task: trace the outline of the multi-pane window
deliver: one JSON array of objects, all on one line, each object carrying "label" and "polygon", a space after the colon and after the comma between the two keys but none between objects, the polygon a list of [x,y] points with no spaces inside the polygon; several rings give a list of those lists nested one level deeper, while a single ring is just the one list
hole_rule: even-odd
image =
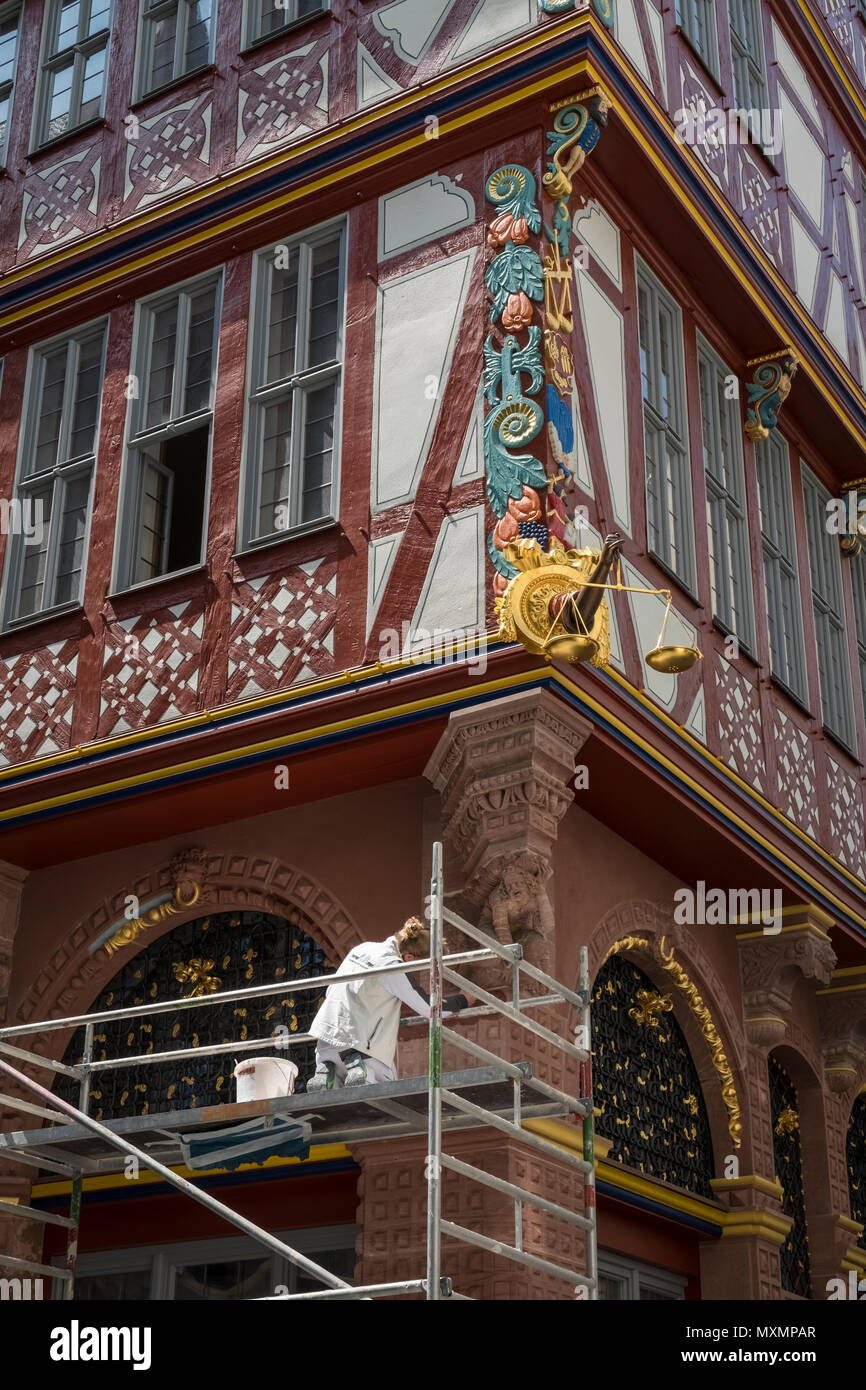
[{"label": "multi-pane window", "polygon": [[273,538],[278,533],[336,515],[336,458],[342,375],[344,295],[344,229],[333,226],[262,253],[257,262],[251,362],[245,514],[245,543]]},{"label": "multi-pane window", "polygon": [[32,617],[44,611],[81,600],[91,489],[97,442],[104,355],[105,323],[100,323],[32,350],[22,421],[22,439],[15,499],[11,502],[8,529],[11,537],[5,614],[7,621]]},{"label": "multi-pane window", "polygon": [[12,4],[0,4],[0,164],[5,162],[12,103],[21,15],[21,0],[15,0]]},{"label": "multi-pane window", "polygon": [[762,28],[760,0],[729,0],[729,10],[735,103],[739,110],[762,111],[767,105],[767,86],[765,74],[763,33]]},{"label": "multi-pane window", "polygon": [[37,145],[50,141],[102,115],[111,21],[111,0],[49,0],[46,10],[35,141]]},{"label": "multi-pane window", "polygon": [[718,72],[718,46],[716,24],[716,9],[715,0],[677,0],[677,21],[680,28],[702,60],[714,72]]},{"label": "multi-pane window", "polygon": [[694,588],[694,543],[686,416],[681,317],[680,310],[646,266],[638,262],[639,337],[646,465],[648,547],[664,566],[690,588]]},{"label": "multi-pane window", "polygon": [[[851,561],[851,572],[854,601],[860,676],[864,707],[866,710],[866,554],[861,554]],[[866,1190],[864,1190],[864,1200],[866,1200]]]},{"label": "multi-pane window", "polygon": [[142,53],[140,66],[139,93],[144,96],[206,66],[211,62],[216,0],[144,0],[142,23]]},{"label": "multi-pane window", "polygon": [[811,472],[803,466],[803,483],[823,719],[824,727],[852,751],[856,748],[852,692],[842,583],[841,556],[838,538],[828,527],[828,505],[832,496]]},{"label": "multi-pane window", "polygon": [[279,32],[289,26],[322,13],[329,8],[329,0],[247,0],[246,29],[246,43],[250,44]]},{"label": "multi-pane window", "polygon": [[772,675],[803,705],[808,701],[803,623],[797,563],[797,553],[788,446],[779,434],[772,431],[767,440],[757,446],[755,455],[758,485],[771,666]]},{"label": "multi-pane window", "polygon": [[699,365],[703,450],[707,497],[707,518],[713,615],[727,632],[735,634],[746,649],[754,651],[754,625],[741,425],[738,399],[729,392],[728,383],[736,380],[710,348],[703,342],[699,349]]},{"label": "multi-pane window", "polygon": [[213,274],[140,306],[131,390],[128,453],[117,571],[118,587],[126,587],[197,565],[202,561],[220,293],[220,278]]}]

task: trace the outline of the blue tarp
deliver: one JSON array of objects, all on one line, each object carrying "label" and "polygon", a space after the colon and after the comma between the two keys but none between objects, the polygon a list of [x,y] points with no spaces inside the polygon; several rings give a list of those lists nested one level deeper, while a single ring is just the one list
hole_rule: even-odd
[{"label": "blue tarp", "polygon": [[307,1158],[309,1154],[311,1131],[309,1123],[302,1117],[265,1116],[250,1121],[196,1135],[180,1136],[185,1164],[192,1169],[224,1168],[232,1172],[242,1164],[263,1164],[270,1156]]}]

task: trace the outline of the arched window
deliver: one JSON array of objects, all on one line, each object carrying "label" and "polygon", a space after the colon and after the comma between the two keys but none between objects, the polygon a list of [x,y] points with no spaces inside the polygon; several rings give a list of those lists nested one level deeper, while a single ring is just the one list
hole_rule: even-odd
[{"label": "arched window", "polygon": [[[866,1226],[866,1092],[860,1094],[854,1104],[848,1128],[846,1153],[851,1213],[852,1219]],[[866,1230],[857,1243],[866,1248]]]},{"label": "arched window", "polygon": [[598,973],[592,1000],[592,1030],[595,1106],[602,1111],[597,1123],[598,1133],[614,1141],[609,1158],[707,1197],[712,1196],[713,1159],[709,1123],[698,1076],[682,1032],[673,1016],[670,997],[659,994],[649,977],[618,955],[611,956]]},{"label": "arched window", "polygon": [[780,1252],[782,1288],[806,1298],[811,1297],[810,1266],[802,1171],[798,1097],[796,1088],[786,1069],[775,1055],[771,1055],[768,1063],[775,1166],[777,1176],[783,1188],[783,1212],[794,1219],[794,1224]]},{"label": "arched window", "polygon": [[[179,926],[127,960],[90,1009],[91,1013],[235,989],[328,973],[333,967],[299,922],[255,911],[216,914]],[[293,1032],[306,1032],[324,992],[308,991],[190,1010],[96,1026],[93,1059],[112,1059],[268,1036],[280,1023]],[[195,1060],[148,1064],[97,1073],[93,1078],[89,1111],[98,1120],[205,1106],[233,1100],[234,1053],[228,1052]],[[302,1077],[313,1068],[313,1045],[292,1048],[291,1058],[300,1066]],[[71,1064],[81,1060],[85,1030],[79,1029],[68,1048],[64,1059]],[[78,1103],[77,1085],[63,1078],[55,1089],[74,1104]]]}]

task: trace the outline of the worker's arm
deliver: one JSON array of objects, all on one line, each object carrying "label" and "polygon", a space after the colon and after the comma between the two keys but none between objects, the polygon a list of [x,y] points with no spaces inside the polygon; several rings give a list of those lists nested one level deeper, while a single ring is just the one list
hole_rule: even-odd
[{"label": "worker's arm", "polygon": [[[430,1014],[429,996],[421,987],[417,987],[406,974],[396,973],[380,976],[380,982],[384,988],[405,1003],[419,1016],[429,1018]],[[462,993],[443,1000],[443,1009],[447,1012],[457,1012],[468,1006],[468,1001]]]}]

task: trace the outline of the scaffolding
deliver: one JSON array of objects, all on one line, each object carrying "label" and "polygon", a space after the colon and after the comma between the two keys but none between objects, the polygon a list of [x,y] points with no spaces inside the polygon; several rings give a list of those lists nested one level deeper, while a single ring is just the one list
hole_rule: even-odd
[{"label": "scaffolding", "polygon": [[[521,946],[501,943],[445,906],[441,844],[435,843],[428,907],[431,941],[429,959],[339,975],[341,983],[397,972],[429,972],[428,1075],[336,1090],[100,1121],[87,1114],[92,1080],[102,1072],[219,1054],[291,1049],[314,1040],[310,1034],[261,1038],[112,1059],[94,1059],[94,1027],[102,1023],[144,1018],[280,994],[324,990],[335,977],[321,976],[0,1029],[0,1075],[36,1099],[25,1100],[7,1090],[0,1094],[0,1106],[43,1122],[39,1127],[0,1133],[0,1157],[70,1181],[68,1216],[0,1200],[0,1215],[64,1228],[68,1236],[65,1266],[42,1264],[0,1253],[0,1266],[61,1282],[63,1298],[73,1299],[83,1183],[86,1176],[118,1171],[131,1159],[325,1286],[314,1292],[275,1295],[266,1301],[383,1298],[416,1294],[432,1301],[463,1298],[442,1266],[442,1237],[447,1236],[571,1285],[577,1298],[597,1299],[596,1221],[588,955],[581,948],[578,990],[569,989],[523,958]],[[353,1286],[174,1171],[182,1161],[181,1138],[263,1116],[304,1116],[314,1146],[427,1134],[426,1174],[427,1205],[425,1278]],[[443,1152],[443,1135],[452,1130],[488,1127],[579,1173],[583,1180],[583,1211],[572,1210]],[[561,1058],[577,1062],[579,1096],[572,1096],[534,1075],[529,1062],[505,1060],[459,1030],[466,1021],[496,1015],[547,1042]],[[442,1171],[496,1191],[514,1204],[514,1239],[509,1245],[442,1217]],[[571,1270],[525,1248],[522,1211],[528,1206],[584,1230],[585,1270]],[[73,1066],[17,1045],[18,1038],[84,1027],[83,1056]],[[526,1120],[573,1116],[582,1129],[581,1155],[526,1128]],[[509,967],[509,1002],[470,981],[462,972],[486,961]],[[575,1042],[532,1017],[537,1008],[565,1004],[578,1012]],[[69,1078],[79,1086],[77,1107],[22,1072],[21,1064]],[[474,996],[481,1004],[451,1015],[442,1011],[445,981]],[[442,1060],[445,1046],[458,1049],[482,1065],[445,1073]],[[477,949],[443,954],[446,923],[479,945]],[[547,992],[520,996],[523,976]]]}]

